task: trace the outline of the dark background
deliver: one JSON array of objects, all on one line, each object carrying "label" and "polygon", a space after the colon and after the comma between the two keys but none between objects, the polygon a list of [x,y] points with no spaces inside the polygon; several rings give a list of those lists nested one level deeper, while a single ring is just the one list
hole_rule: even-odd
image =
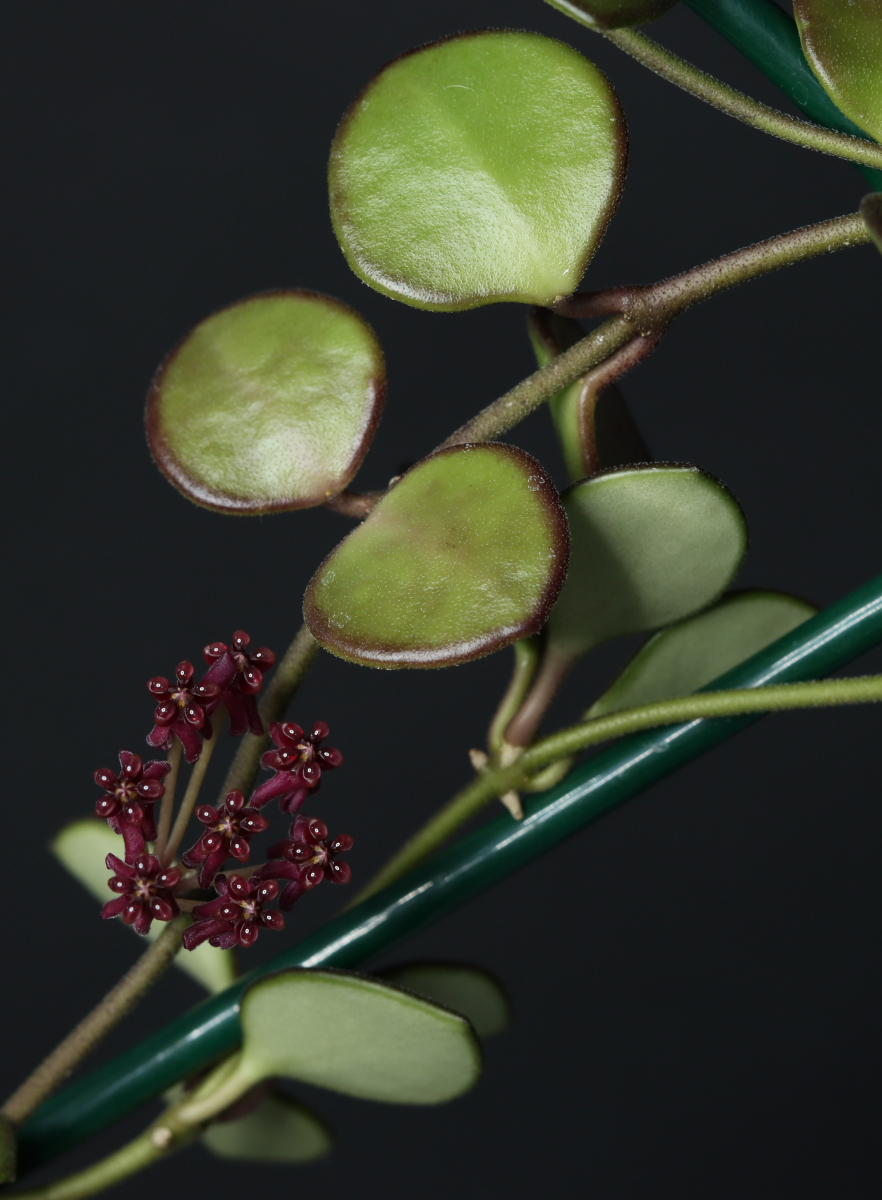
[{"label": "dark background", "polygon": [[[348,524],[325,509],[263,519],[224,517],[191,507],[152,467],[142,435],[142,400],[153,369],[170,346],[206,313],[251,292],[284,285],[319,289],[348,301],[372,322],[386,351],[390,385],[386,415],[357,485],[375,488],[533,368],[521,309],[503,304],[460,315],[429,315],[378,296],[351,275],[330,231],[325,186],[326,153],[339,115],[370,74],[400,52],[439,35],[491,25],[535,28],[582,48],[610,74],[629,120],[632,157],[623,201],[588,275],[588,287],[652,280],[764,236],[853,209],[866,188],[855,169],[742,128],[654,77],[538,0],[450,0],[431,4],[205,0],[34,0],[2,6],[5,267],[2,360],[6,558],[3,1086],[9,1090],[134,960],[138,947],[128,930],[99,922],[96,908],[43,849],[59,825],[92,809],[91,772],[145,736],[152,706],[143,681],[240,626],[281,652],[297,627],[303,585]],[[609,1199],[869,1197],[879,1195],[879,714],[871,709],[770,717],[441,923],[386,954],[385,962],[437,955],[483,963],[508,985],[517,1017],[512,1031],[488,1045],[485,1077],[474,1093],[440,1110],[400,1110],[317,1093],[310,1099],[338,1130],[335,1155],[316,1166],[286,1170],[219,1163],[197,1147],[122,1186],[119,1195],[206,1199],[251,1189],[410,1199],[560,1193]],[[799,266],[734,291],[684,316],[624,388],[656,457],[694,462],[719,476],[743,502],[753,536],[741,583],[790,589],[825,605],[879,571],[881,541],[878,352],[882,262],[867,246]],[[323,656],[291,710],[295,720],[327,719],[348,760],[315,802],[316,814],[357,839],[351,862],[360,881],[469,775],[466,748],[478,744],[510,663],[508,653],[443,672],[373,672]],[[665,43],[764,100],[784,106],[779,94],[691,12],[679,8],[653,28]],[[199,998],[196,986],[173,970],[100,1053],[118,1050]],[[330,916],[342,895],[330,886],[303,902],[283,935],[263,935],[252,963]],[[555,713],[572,720],[625,653],[613,646],[576,674]],[[562,477],[543,413],[513,433]],[[66,1160],[82,1164],[143,1126],[142,1113]]]}]

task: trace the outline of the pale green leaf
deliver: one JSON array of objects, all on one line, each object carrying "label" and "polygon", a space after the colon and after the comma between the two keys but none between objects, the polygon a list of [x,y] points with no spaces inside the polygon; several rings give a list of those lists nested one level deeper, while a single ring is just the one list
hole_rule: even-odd
[{"label": "pale green leaf", "polygon": [[509,1001],[502,987],[491,975],[480,969],[455,963],[439,962],[418,962],[392,967],[378,973],[381,978],[395,985],[417,993],[466,1017],[481,1037],[488,1037],[502,1032],[510,1025],[511,1015]]},{"label": "pale green leaf", "polygon": [[278,1090],[274,1090],[264,1098],[256,1109],[244,1116],[216,1122],[207,1128],[201,1138],[203,1145],[217,1157],[231,1160],[287,1164],[309,1162],[328,1154],[332,1147],[332,1137],[325,1123],[307,1108]]},{"label": "pale green leaf", "polygon": [[764,648],[814,615],[818,610],[806,601],[781,592],[750,590],[727,595],[710,608],[655,634],[636,654],[611,686],[586,713],[587,718],[599,717],[628,708],[691,694]]},{"label": "pale green leaf", "polygon": [[882,0],[794,0],[794,11],[806,59],[825,90],[841,112],[878,141],[882,138]]}]

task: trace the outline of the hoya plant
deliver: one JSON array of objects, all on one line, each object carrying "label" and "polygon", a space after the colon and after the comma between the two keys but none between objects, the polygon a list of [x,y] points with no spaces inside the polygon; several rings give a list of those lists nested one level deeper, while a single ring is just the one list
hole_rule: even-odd
[{"label": "hoya plant", "polygon": [[[667,439],[657,449],[627,397],[646,360],[662,361],[688,310],[722,304],[731,289],[830,255],[858,255],[875,288],[882,263],[882,0],[796,0],[792,18],[770,0],[687,0],[689,7],[759,69],[756,99],[666,48],[665,26],[683,10],[664,0],[535,0],[535,27],[452,27],[409,48],[391,27],[360,62],[359,91],[315,86],[310,101],[329,131],[322,225],[296,229],[302,243],[334,235],[327,285],[311,274],[228,295],[172,329],[144,389],[144,439],[115,431],[105,450],[127,472],[151,457],[156,500],[113,563],[96,563],[95,586],[106,602],[146,593],[164,655],[142,671],[137,628],[117,645],[56,647],[53,686],[75,691],[67,710],[89,747],[91,778],[71,773],[43,730],[46,767],[34,768],[27,787],[64,793],[67,814],[29,878],[49,876],[66,939],[76,945],[80,919],[124,928],[129,968],[87,1014],[65,1010],[71,1029],[8,1093],[0,1122],[1,1181],[31,1200],[70,1200],[132,1185],[130,1178],[183,1151],[219,1159],[212,1192],[237,1168],[253,1186],[311,1187],[305,1165],[333,1155],[366,1103],[399,1112],[472,1103],[479,1118],[484,1041],[513,1027],[534,1046],[554,1034],[564,978],[529,929],[527,908],[542,878],[584,870],[573,850],[563,869],[558,844],[768,712],[870,704],[882,699],[882,675],[829,676],[882,641],[882,579],[869,579],[823,607],[773,574],[761,582],[743,573],[751,515],[732,482]],[[849,178],[854,203],[744,245],[720,223],[715,256],[639,282],[598,277],[601,243],[613,244],[643,140],[629,141],[629,106],[603,67],[622,52],[719,122],[740,121],[767,153],[808,154]],[[531,883],[497,913],[484,964],[397,946],[531,863]],[[424,361],[424,379],[448,369],[449,402],[419,428],[439,431],[417,445],[408,413],[426,401],[395,396],[398,343],[383,341],[384,313],[399,309],[409,339],[446,322],[449,362]],[[490,355],[488,309],[515,331],[527,370],[460,416],[475,357]],[[541,986],[542,1013],[519,1014],[493,969],[494,937],[516,930]],[[170,528],[219,531],[221,551],[189,575],[168,567],[161,547]],[[141,1124],[89,1159],[29,1182],[30,1172],[152,1102]],[[456,708],[487,660],[496,696],[462,738]],[[654,221],[652,194],[637,197],[645,241],[677,259],[678,231]],[[412,450],[383,480],[371,464],[398,421]],[[717,369],[754,353],[747,329],[726,327]],[[194,1008],[170,1003],[172,964],[204,993]],[[487,1072],[519,1071],[514,1041],[502,1037],[489,1052]],[[790,462],[769,462],[767,503],[785,503]],[[404,770],[414,708],[425,742],[417,775]],[[450,768],[461,785],[444,803],[422,803]],[[394,792],[413,796],[407,821],[392,820],[383,802]],[[348,695],[358,693],[360,750],[350,754]],[[255,194],[246,224],[290,198]],[[28,963],[57,997],[65,993],[50,964]],[[830,396],[830,438],[852,421]],[[816,345],[780,344],[778,357],[812,358]],[[768,396],[796,424],[800,397]],[[89,517],[77,527],[76,553],[89,554]],[[119,1053],[86,1062],[110,1034]],[[335,813],[335,794],[372,797]],[[98,698],[85,659],[107,671]],[[119,712],[133,712],[141,713],[114,741]],[[736,438],[739,413],[714,416]],[[841,300],[828,289],[816,304],[835,309]],[[787,112],[767,103],[776,85]],[[813,535],[807,553],[829,553]],[[531,1113],[517,1137],[531,1141]]]}]

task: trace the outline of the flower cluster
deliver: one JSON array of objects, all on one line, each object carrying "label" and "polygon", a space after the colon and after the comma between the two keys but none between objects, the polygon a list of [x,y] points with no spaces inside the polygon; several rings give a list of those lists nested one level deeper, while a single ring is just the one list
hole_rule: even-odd
[{"label": "flower cluster", "polygon": [[[340,857],[354,845],[346,834],[331,839],[323,822],[298,813],[305,799],[319,790],[323,772],[340,767],[344,758],[338,749],[324,744],[331,730],[320,720],[307,732],[294,722],[274,722],[269,726],[274,748],[262,756],[260,764],[274,774],[254,790],[249,802],[241,790],[230,790],[218,808],[204,803],[194,811],[205,830],[180,857],[181,867],[172,865],[186,820],[171,821],[175,774],[164,783],[176,760],[145,762],[130,750],[121,751],[119,775],[105,767],[95,773],[95,782],[104,790],[94,809],[123,839],[126,861],[108,854],[109,888],[117,895],[101,910],[105,919],[118,916],[144,936],[154,920],[167,922],[182,911],[192,911],[193,923],[183,934],[183,945],[190,950],[205,942],[221,949],[252,946],[262,928],[282,930],[285,917],[269,905],[278,898],[281,910],[289,911],[297,899],[325,879],[342,885],[350,881],[350,868]],[[202,650],[209,669],[198,682],[192,662],[180,661],[172,681],[157,675],[147,685],[156,702],[148,745],[171,751],[176,737],[189,765],[198,761],[205,740],[213,737],[212,718],[221,705],[230,716],[230,735],[264,734],[255,698],[276,655],[264,646],[251,651],[249,635],[237,629],[230,643],[212,642]],[[220,872],[230,858],[247,864],[251,853],[250,840],[270,825],[260,810],[276,798],[282,812],[294,817],[287,838],[268,849],[268,862],[227,875]],[[218,898],[200,904],[194,891],[213,887]],[[158,828],[153,806],[164,797]],[[191,778],[185,812],[191,812],[193,783]]]}]

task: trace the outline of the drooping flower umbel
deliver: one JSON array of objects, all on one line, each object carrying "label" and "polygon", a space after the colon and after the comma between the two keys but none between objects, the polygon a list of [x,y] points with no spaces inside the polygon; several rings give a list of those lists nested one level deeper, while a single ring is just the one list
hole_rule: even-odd
[{"label": "drooping flower umbel", "polygon": [[273,880],[247,880],[237,874],[225,875],[216,876],[215,885],[219,899],[195,907],[193,911],[194,923],[183,934],[183,946],[190,951],[207,939],[212,946],[227,950],[238,944],[244,948],[252,945],[257,939],[261,927],[277,931],[284,927],[284,917],[276,910],[268,910],[264,907],[278,895],[278,884]]},{"label": "drooping flower umbel", "polygon": [[209,667],[202,682],[219,686],[220,694],[208,707],[209,714],[220,702],[225,705],[229,714],[231,736],[240,736],[248,730],[260,737],[264,732],[254,696],[261,690],[264,672],[275,663],[275,654],[264,646],[248,652],[251,639],[244,630],[236,630],[233,635],[231,645],[220,642],[209,643],[202,652]]},{"label": "drooping flower umbel", "polygon": [[342,752],[332,747],[322,747],[321,742],[331,733],[328,726],[323,720],[314,724],[309,735],[305,735],[302,727],[292,722],[270,723],[270,734],[276,746],[261,757],[261,766],[275,770],[276,774],[257,788],[252,795],[250,802],[253,807],[260,808],[274,798],[279,798],[281,811],[288,813],[296,813],[308,794],[318,789],[323,771],[338,768],[343,762]]},{"label": "drooping flower umbel", "polygon": [[203,681],[193,684],[194,666],[186,660],[177,664],[174,683],[158,675],[147,682],[148,691],[158,700],[154,713],[154,727],[146,739],[149,745],[167,750],[171,748],[173,736],[177,736],[183,747],[187,763],[193,763],[198,759],[202,746],[202,737],[209,738],[213,732],[206,708],[219,699],[221,689],[216,683]]},{"label": "drooping flower umbel", "polygon": [[320,820],[299,814],[290,827],[289,838],[270,847],[267,854],[270,861],[258,869],[252,879],[284,879],[289,881],[280,896],[280,907],[287,912],[304,892],[316,886],[324,880],[339,884],[347,884],[352,876],[350,866],[337,857],[353,847],[353,839],[346,834],[329,839],[328,829]]},{"label": "drooping flower umbel", "polygon": [[119,752],[120,769],[119,776],[107,767],[94,772],[94,781],[107,793],[95,803],[96,816],[106,819],[112,831],[123,836],[127,861],[131,862],[144,851],[146,841],[157,838],[153,810],[154,803],[164,795],[165,787],[160,781],[171,768],[169,762],[152,760],[144,764],[139,756],[126,749]]},{"label": "drooping flower umbel", "polygon": [[227,794],[224,804],[218,810],[209,804],[198,807],[195,814],[198,820],[209,828],[196,844],[183,854],[182,861],[185,866],[192,868],[201,866],[198,883],[201,888],[209,887],[217,873],[230,855],[241,862],[246,862],[250,855],[249,841],[252,836],[265,830],[269,823],[254,808],[245,806],[244,796],[241,791],[233,790]]},{"label": "drooping flower umbel", "polygon": [[182,872],[176,867],[164,867],[154,855],[138,855],[130,865],[111,853],[106,856],[106,867],[115,873],[108,881],[108,887],[120,895],[103,906],[102,915],[104,919],[120,916],[126,924],[132,925],[137,933],[144,935],[148,934],[153,918],[166,923],[180,912],[172,890],[181,880]]}]

